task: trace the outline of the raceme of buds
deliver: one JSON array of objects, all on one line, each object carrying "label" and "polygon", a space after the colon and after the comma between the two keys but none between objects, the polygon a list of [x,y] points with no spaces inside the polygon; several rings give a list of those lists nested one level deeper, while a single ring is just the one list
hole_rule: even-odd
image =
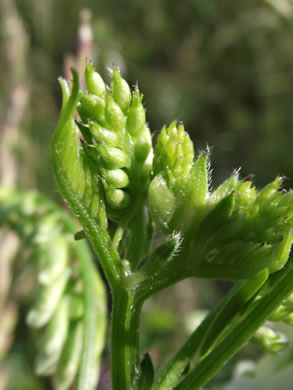
[{"label": "raceme of buds", "polygon": [[106,86],[101,77],[94,69],[93,64],[87,63],[85,77],[88,91],[80,91],[80,97],[77,109],[82,122],[78,124],[85,144],[83,149],[93,164],[96,172],[93,188],[102,182],[105,203],[107,207],[107,215],[118,220],[138,194],[145,191],[148,183],[149,174],[152,167],[152,145],[150,132],[146,123],[145,111],[142,102],[142,96],[136,88],[132,93],[128,84],[122,77],[118,68],[112,67],[110,71],[112,80],[110,88]]},{"label": "raceme of buds", "polygon": [[[35,373],[40,376],[53,376],[54,390],[66,390],[70,388],[75,379],[78,372],[83,344],[84,320],[84,288],[81,276],[81,268],[76,260],[77,253],[74,248],[78,245],[85,245],[81,242],[73,243],[72,238],[73,232],[68,229],[59,210],[46,201],[36,193],[24,193],[13,190],[0,190],[0,202],[4,204],[7,211],[1,210],[1,224],[5,222],[16,230],[29,244],[31,252],[29,263],[29,267],[36,275],[37,284],[34,289],[34,298],[26,318],[27,324],[35,330],[33,334],[37,334],[36,346]],[[95,354],[93,364],[93,376],[88,385],[90,390],[95,388],[98,376],[99,361],[103,346],[105,329],[105,301],[103,284],[96,273],[94,277],[98,310],[98,317],[96,329]]]},{"label": "raceme of buds", "polygon": [[176,125],[174,121],[168,128],[164,127],[158,137],[157,144],[155,149],[153,165],[153,178],[149,187],[149,205],[151,214],[158,227],[164,232],[169,234],[175,231],[187,232],[192,225],[201,219],[202,209],[206,201],[208,190],[208,167],[209,163],[207,151],[200,153],[196,160],[194,160],[194,153],[193,144],[189,136],[184,129],[183,124]]},{"label": "raceme of buds", "polygon": [[282,268],[288,260],[293,240],[293,223],[292,210],[293,194],[292,190],[286,193],[280,189],[283,179],[279,177],[258,192],[250,180],[239,180],[238,175],[235,173],[212,193],[208,197],[206,204],[206,213],[199,226],[194,242],[193,249],[201,259],[197,264],[199,272],[206,273],[206,277],[215,277],[227,279],[244,279],[250,277],[262,269],[267,268],[272,273]]}]

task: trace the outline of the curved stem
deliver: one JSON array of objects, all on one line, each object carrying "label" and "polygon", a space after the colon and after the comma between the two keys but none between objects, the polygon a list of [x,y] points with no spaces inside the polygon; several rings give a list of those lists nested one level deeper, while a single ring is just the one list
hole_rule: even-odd
[{"label": "curved stem", "polygon": [[138,371],[139,357],[139,330],[142,301],[137,299],[135,292],[130,290],[120,288],[113,290],[112,332],[112,390],[128,390],[132,389],[133,380]]}]

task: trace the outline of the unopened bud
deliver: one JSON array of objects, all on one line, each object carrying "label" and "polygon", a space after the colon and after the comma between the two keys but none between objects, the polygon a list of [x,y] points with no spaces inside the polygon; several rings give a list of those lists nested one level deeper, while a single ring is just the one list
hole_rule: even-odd
[{"label": "unopened bud", "polygon": [[139,135],[142,130],[145,126],[145,121],[146,119],[145,112],[144,108],[142,104],[142,96],[139,92],[137,88],[133,94],[132,103],[129,110],[127,118],[126,125],[127,130],[132,137],[135,137]]},{"label": "unopened bud", "polygon": [[160,228],[165,232],[170,232],[169,224],[175,212],[176,208],[176,197],[172,191],[169,188],[165,179],[161,175],[157,175],[151,182],[149,188],[149,206],[152,217],[156,224]]},{"label": "unopened bud", "polygon": [[101,144],[96,147],[106,166],[110,169],[114,169],[126,167],[129,167],[130,161],[129,162],[129,157],[125,152],[118,148],[110,147],[104,144]]},{"label": "unopened bud", "polygon": [[94,122],[90,122],[89,127],[89,129],[91,133],[97,142],[103,142],[107,145],[110,146],[115,147],[119,145],[119,138],[117,134],[113,131],[104,128]]},{"label": "unopened bud", "polygon": [[190,172],[193,163],[194,153],[192,142],[181,123],[177,129],[176,122],[172,122],[168,128],[163,128],[158,138],[157,145],[155,149],[154,164],[154,174],[162,172],[167,168],[172,172],[172,176],[183,180]]},{"label": "unopened bud", "polygon": [[229,178],[222,183],[215,191],[213,191],[209,198],[209,203],[214,204],[216,203],[235,190],[236,187],[238,182],[238,178],[236,174],[232,174]]},{"label": "unopened bud", "polygon": [[105,117],[108,124],[111,129],[119,134],[123,131],[125,124],[125,118],[123,113],[121,109],[117,103],[115,103],[114,99],[110,93],[107,93],[106,98]]},{"label": "unopened bud", "polygon": [[80,101],[80,106],[78,106],[78,109],[81,114],[85,116],[87,120],[92,120],[99,121],[101,115],[103,115],[105,110],[105,103],[103,99],[95,95],[83,94],[83,95]]},{"label": "unopened bud", "polygon": [[101,173],[103,177],[106,181],[109,186],[112,186],[116,188],[122,188],[127,187],[129,183],[129,179],[127,174],[121,169],[108,170],[106,169],[101,169]]},{"label": "unopened bud", "polygon": [[112,73],[112,91],[113,97],[115,101],[120,107],[124,112],[128,110],[131,100],[131,93],[130,88],[127,82],[121,76],[119,69],[113,67],[111,71]]},{"label": "unopened bud", "polygon": [[99,74],[99,73],[95,72],[94,67],[91,63],[86,63],[85,78],[87,87],[90,92],[91,93],[100,97],[102,97],[105,93],[105,84],[102,78]]},{"label": "unopened bud", "polygon": [[117,210],[126,208],[130,203],[130,198],[129,196],[124,190],[112,188],[108,188],[110,189],[106,189],[106,200],[109,207],[114,209]]},{"label": "unopened bud", "polygon": [[135,157],[138,162],[144,162],[148,156],[152,148],[152,142],[150,133],[149,128],[145,127],[141,134],[136,137],[134,144]]},{"label": "unopened bud", "polygon": [[261,206],[266,201],[278,190],[283,181],[281,177],[277,177],[274,181],[265,186],[257,195],[257,197],[255,203],[257,206]]}]

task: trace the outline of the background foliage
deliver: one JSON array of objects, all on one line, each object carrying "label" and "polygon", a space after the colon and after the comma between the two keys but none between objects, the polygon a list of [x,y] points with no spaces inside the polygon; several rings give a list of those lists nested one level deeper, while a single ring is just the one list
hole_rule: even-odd
[{"label": "background foliage", "polygon": [[[175,119],[184,121],[186,129],[190,132],[197,148],[204,148],[207,143],[213,146],[212,163],[216,185],[235,168],[242,167],[242,177],[254,173],[260,186],[271,180],[279,173],[292,179],[286,183],[292,186],[293,170],[291,150],[293,138],[293,117],[292,113],[293,91],[293,2],[289,0],[250,0],[239,2],[228,0],[150,0],[146,2],[137,0],[61,0],[0,0],[1,9],[0,20],[0,79],[0,136],[1,184],[18,184],[27,188],[37,188],[50,197],[59,200],[50,165],[49,142],[57,120],[61,98],[57,77],[67,72],[74,56],[91,54],[99,72],[106,76],[106,67],[114,62],[120,64],[123,76],[132,84],[139,80],[140,89],[145,95],[144,101],[151,130],[155,133]],[[187,281],[161,294],[153,303],[145,308],[143,348],[152,345],[152,354],[167,359],[169,347],[173,350],[185,336],[185,332],[176,333],[175,328],[182,329],[182,321],[188,333],[188,322],[195,322],[189,314],[199,307],[210,308],[221,293],[228,288],[225,284],[208,284],[201,281]],[[81,27],[93,34],[83,42],[77,37]],[[220,379],[226,379],[230,375],[229,366]],[[91,18],[83,10],[86,6],[91,11]],[[246,351],[252,358],[258,351]]]}]

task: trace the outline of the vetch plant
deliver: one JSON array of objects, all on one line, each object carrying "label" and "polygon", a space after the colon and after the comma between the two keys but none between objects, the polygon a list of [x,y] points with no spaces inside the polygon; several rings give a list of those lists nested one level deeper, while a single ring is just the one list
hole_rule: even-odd
[{"label": "vetch plant", "polygon": [[35,358],[33,364],[36,374],[43,377],[51,376],[54,389],[61,390],[70,388],[76,379],[79,386],[86,388],[95,388],[98,378],[101,354],[104,345],[106,322],[106,307],[104,285],[92,262],[92,258],[85,242],[74,242],[73,236],[77,229],[77,225],[68,214],[41,195],[32,191],[26,192],[9,188],[0,188],[0,226],[5,225],[17,233],[24,243],[29,255],[23,271],[20,275],[15,274],[13,284],[21,284],[22,276],[29,273],[35,275],[34,292],[26,318],[26,322],[31,330]]},{"label": "vetch plant", "polygon": [[[249,178],[241,180],[236,171],[215,190],[210,190],[209,149],[195,155],[192,143],[182,124],[173,123],[168,127],[164,127],[158,137],[154,151],[140,92],[136,86],[133,92],[116,67],[110,69],[112,81],[109,88],[89,62],[85,74],[87,90],[80,90],[77,72],[72,70],[73,78],[72,85],[60,78],[63,95],[63,106],[52,143],[52,161],[59,190],[72,212],[79,220],[84,230],[77,234],[75,238],[87,237],[98,257],[112,292],[113,300],[111,323],[112,390],[181,390],[202,388],[233,355],[251,338],[266,350],[275,352],[287,346],[283,338],[264,323],[268,320],[292,322],[293,269],[290,251],[293,239],[293,192],[282,191],[283,178],[279,177],[259,191]],[[169,363],[160,377],[156,377],[149,354],[142,356],[139,348],[140,316],[143,303],[155,293],[188,277],[231,280],[238,281],[219,305],[212,310]],[[153,238],[158,232],[164,235],[164,241],[155,248]],[[78,384],[78,389],[90,389],[84,376]],[[88,333],[87,345],[94,341]],[[94,295],[87,299],[96,299]]]}]

